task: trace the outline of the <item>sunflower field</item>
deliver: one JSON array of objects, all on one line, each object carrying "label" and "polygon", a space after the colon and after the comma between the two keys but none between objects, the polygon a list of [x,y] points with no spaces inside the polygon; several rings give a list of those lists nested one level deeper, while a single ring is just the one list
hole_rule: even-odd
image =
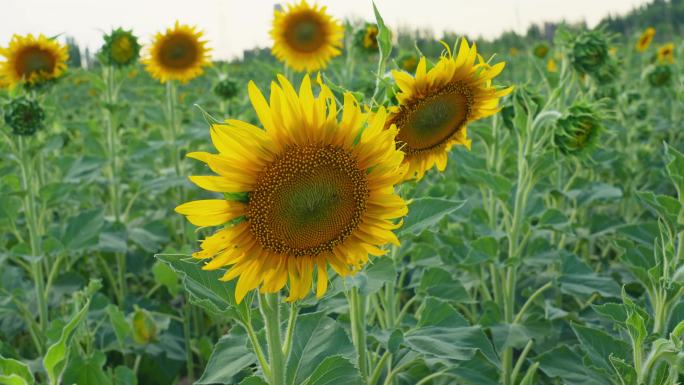
[{"label": "sunflower field", "polygon": [[242,60],[216,61],[202,27],[176,22],[152,37],[121,28],[108,30],[96,55],[74,61],[74,50],[56,38],[37,34],[7,36],[0,49],[0,385],[216,385],[676,385],[684,382],[684,88],[682,45],[684,10],[681,1],[658,1],[631,14],[632,29],[616,30],[624,20],[610,19],[593,29],[567,24],[487,41],[447,34],[440,39],[386,25],[374,4],[375,21],[344,20],[319,3],[296,0],[275,8],[270,33],[272,47],[247,51]]}]

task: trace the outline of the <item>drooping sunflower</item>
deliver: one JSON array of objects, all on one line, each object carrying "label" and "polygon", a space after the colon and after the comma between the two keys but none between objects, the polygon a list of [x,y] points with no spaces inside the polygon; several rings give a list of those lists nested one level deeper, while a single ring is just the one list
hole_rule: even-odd
[{"label": "drooping sunflower", "polygon": [[14,35],[7,48],[0,48],[0,53],[5,59],[0,65],[0,77],[12,86],[23,84],[30,86],[37,86],[61,77],[66,71],[67,67],[68,53],[67,47],[52,39],[48,38],[41,34],[37,37],[29,34],[24,36]]},{"label": "drooping sunflower", "polygon": [[278,292],[289,282],[289,301],[304,298],[311,290],[315,275],[317,297],[327,292],[328,264],[339,275],[346,276],[358,270],[368,261],[369,255],[379,256],[386,252],[380,247],[388,243],[399,244],[392,231],[402,224],[394,221],[407,213],[407,205],[394,191],[393,186],[402,180],[406,167],[402,165],[403,153],[396,148],[394,140],[397,130],[394,126],[385,129],[386,112],[382,109],[371,116],[364,112],[350,93],[346,94],[340,121],[335,99],[329,88],[320,82],[320,93],[315,97],[307,74],[297,92],[284,76],[278,76],[279,84],[272,82],[269,103],[252,81],[248,86],[249,96],[263,129],[238,120],[231,120],[211,126],[210,135],[218,153],[194,152],[187,156],[205,162],[218,176],[190,176],[191,181],[206,190],[223,193],[228,197],[243,195],[241,200],[213,199],[188,202],[175,209],[196,226],[225,226],[201,242],[201,249],[192,256],[211,260],[202,268],[209,270],[230,267],[221,279],[227,281],[239,277],[235,294],[239,303],[250,290],[260,287],[261,292]]},{"label": "drooping sunflower", "polygon": [[477,52],[476,45],[469,46],[466,40],[462,39],[458,54],[454,58],[450,50],[428,72],[425,57],[421,57],[414,77],[404,71],[391,71],[400,90],[397,94],[398,106],[391,108],[391,112],[387,125],[396,125],[399,130],[396,140],[399,148],[406,153],[405,160],[409,167],[406,179],[422,178],[425,172],[435,166],[441,171],[445,169],[450,149],[454,145],[463,145],[469,148],[471,143],[466,134],[466,126],[473,121],[493,115],[500,110],[498,103],[500,98],[511,92],[512,88],[498,89],[492,85],[492,80],[501,73],[505,66],[504,62],[489,66]]},{"label": "drooping sunflower", "polygon": [[302,0],[299,4],[288,4],[286,10],[275,10],[273,25],[270,34],[273,40],[272,54],[279,60],[295,70],[310,72],[325,68],[331,59],[340,55],[344,32],[343,26],[326,13],[326,6],[309,5],[306,0]]},{"label": "drooping sunflower", "polygon": [[637,42],[635,47],[638,52],[644,52],[650,45],[655,35],[656,31],[653,27],[649,27],[641,34]]},{"label": "drooping sunflower", "polygon": [[662,63],[668,63],[673,64],[674,62],[674,45],[673,43],[670,43],[663,45],[658,48],[658,54],[657,52],[658,61]]},{"label": "drooping sunflower", "polygon": [[163,82],[175,80],[185,83],[201,75],[205,66],[211,65],[209,51],[206,40],[202,40],[203,32],[197,31],[195,27],[180,24],[177,20],[173,28],[169,28],[164,32],[156,35],[147,55],[143,62],[151,76]]}]

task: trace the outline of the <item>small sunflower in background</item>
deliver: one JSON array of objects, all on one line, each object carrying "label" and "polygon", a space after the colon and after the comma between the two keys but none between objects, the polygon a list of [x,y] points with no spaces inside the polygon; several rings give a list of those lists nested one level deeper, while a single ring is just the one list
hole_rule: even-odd
[{"label": "small sunflower in background", "polygon": [[299,3],[295,4],[288,4],[286,10],[276,10],[274,14],[273,26],[270,34],[274,42],[271,51],[276,58],[294,70],[311,72],[325,68],[331,59],[341,54],[341,49],[343,44],[344,30],[343,26],[326,13],[326,6],[310,5],[304,0]]},{"label": "small sunflower in background", "polygon": [[547,61],[547,71],[551,73],[556,73],[558,70],[557,63],[555,59],[551,58],[550,57]]},{"label": "small sunflower in background", "polygon": [[118,28],[109,33],[104,36],[104,44],[98,54],[99,60],[105,65],[121,68],[135,63],[139,56],[141,47],[136,36],[131,31]]},{"label": "small sunflower in background", "polygon": [[396,125],[399,130],[396,140],[398,148],[405,152],[405,161],[410,169],[405,179],[422,178],[425,172],[435,166],[440,172],[445,169],[450,149],[454,145],[462,145],[469,148],[471,143],[466,134],[466,126],[472,122],[493,115],[500,110],[498,103],[500,98],[510,93],[513,88],[497,89],[492,84],[492,80],[504,70],[505,62],[490,65],[478,54],[475,44],[470,47],[466,39],[462,39],[458,53],[454,58],[450,51],[439,60],[431,70],[427,71],[426,57],[421,57],[414,77],[404,71],[391,71],[400,90],[397,94],[398,106],[392,107],[387,126]]},{"label": "small sunflower in background", "polygon": [[519,55],[519,51],[518,48],[514,47],[511,47],[509,50],[509,55],[513,57],[515,57]]},{"label": "small sunflower in background", "polygon": [[399,68],[405,71],[410,72],[415,72],[419,61],[418,57],[414,54],[409,52],[404,53],[400,54],[396,61]]},{"label": "small sunflower in background", "polygon": [[67,70],[68,51],[67,46],[60,43],[41,34],[37,37],[29,34],[24,36],[14,35],[7,48],[0,48],[0,55],[4,56],[4,60],[0,65],[0,78],[4,78],[11,87],[22,84],[30,87],[42,85],[60,78]]},{"label": "small sunflower in background", "polygon": [[363,27],[356,32],[355,36],[355,40],[356,46],[360,47],[363,51],[371,53],[378,52],[379,47],[377,38],[378,36],[379,30],[376,24],[370,23],[365,23]]},{"label": "small sunflower in background", "polygon": [[548,44],[542,42],[535,45],[533,49],[533,54],[538,58],[542,59],[546,57],[549,51],[549,47]]},{"label": "small sunflower in background", "polygon": [[673,64],[675,60],[674,59],[674,43],[669,43],[664,45],[663,45],[658,48],[657,57],[659,62]]},{"label": "small sunflower in background", "polygon": [[652,42],[656,32],[655,28],[649,27],[642,33],[636,43],[635,47],[638,52],[643,52],[648,49]]},{"label": "small sunflower in background", "polygon": [[143,62],[152,77],[159,80],[163,83],[173,79],[185,83],[201,75],[206,67],[211,65],[209,51],[206,40],[202,40],[203,34],[194,27],[180,24],[176,22],[173,28],[169,28],[163,33],[158,33],[155,37]]},{"label": "small sunflower in background", "polygon": [[260,286],[261,293],[277,293],[289,282],[289,301],[302,299],[315,287],[317,298],[327,291],[329,266],[339,275],[346,276],[360,270],[369,260],[369,255],[378,256],[386,253],[382,245],[400,243],[392,230],[402,225],[396,221],[407,213],[407,204],[393,189],[401,181],[407,168],[402,165],[404,154],[395,146],[396,126],[385,127],[386,113],[382,107],[372,115],[364,112],[351,93],[345,93],[342,113],[330,88],[319,82],[320,90],[315,97],[309,75],[305,75],[298,92],[284,76],[278,75],[279,84],[272,82],[269,103],[253,82],[248,85],[249,96],[262,128],[235,119],[211,126],[210,135],[218,153],[194,152],[187,156],[205,162],[217,176],[191,176],[190,180],[202,188],[234,197],[242,195],[241,200],[213,199],[193,201],[178,206],[175,210],[197,226],[224,226],[201,242],[201,250],[193,254],[194,258],[208,259],[205,270],[229,268],[221,280],[238,279],[235,292],[236,300],[240,303],[248,292]]}]

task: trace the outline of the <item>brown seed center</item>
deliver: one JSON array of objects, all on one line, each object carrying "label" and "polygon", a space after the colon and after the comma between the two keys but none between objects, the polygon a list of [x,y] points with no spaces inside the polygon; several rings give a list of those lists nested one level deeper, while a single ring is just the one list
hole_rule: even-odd
[{"label": "brown seed center", "polygon": [[332,251],[334,247],[342,243],[359,225],[369,195],[369,191],[364,171],[360,169],[354,156],[344,149],[332,146],[311,146],[292,147],[288,149],[262,172],[258,179],[255,190],[250,193],[248,215],[251,231],[263,248],[277,253],[297,256],[314,255]]}]

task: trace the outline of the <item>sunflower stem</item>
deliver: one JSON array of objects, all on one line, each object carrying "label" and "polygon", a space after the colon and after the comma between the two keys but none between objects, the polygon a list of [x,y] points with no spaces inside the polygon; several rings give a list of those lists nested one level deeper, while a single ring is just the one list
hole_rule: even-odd
[{"label": "sunflower stem", "polygon": [[34,194],[35,190],[33,185],[34,181],[31,162],[27,149],[25,147],[24,138],[19,136],[17,146],[21,171],[22,183],[26,193],[24,200],[24,207],[29,234],[29,238],[31,253],[31,274],[35,286],[36,302],[38,307],[39,323],[40,330],[42,336],[46,332],[48,320],[48,315],[47,298],[45,290],[45,279],[43,269],[41,253],[41,243],[37,220]]},{"label": "sunflower stem", "polygon": [[[107,139],[107,151],[109,159],[109,189],[112,215],[115,217],[115,223],[120,223],[121,219],[119,199],[118,167],[117,154],[117,144],[118,140],[114,120],[114,111],[116,100],[116,95],[115,68],[108,66],[103,69],[103,76],[106,87],[104,112],[103,110]],[[114,288],[119,305],[123,305],[126,297],[126,261],[125,254],[118,252],[115,255],[117,270],[117,280]]]},{"label": "sunflower stem", "polygon": [[283,348],[283,353],[285,360],[288,360],[292,345],[296,322],[298,315],[299,310],[295,302],[292,302],[290,306],[290,310],[286,332],[285,340]]},{"label": "sunflower stem", "polygon": [[359,293],[358,287],[352,287],[348,296],[350,313],[352,340],[357,352],[358,366],[362,377],[365,383],[368,376],[368,363],[367,356],[365,310],[366,306],[366,297]]},{"label": "sunflower stem", "polygon": [[280,323],[279,298],[277,293],[270,293],[259,296],[259,304],[261,313],[264,319],[266,331],[269,359],[269,363],[271,372],[270,381],[270,385],[285,385],[285,362],[280,332]]}]

